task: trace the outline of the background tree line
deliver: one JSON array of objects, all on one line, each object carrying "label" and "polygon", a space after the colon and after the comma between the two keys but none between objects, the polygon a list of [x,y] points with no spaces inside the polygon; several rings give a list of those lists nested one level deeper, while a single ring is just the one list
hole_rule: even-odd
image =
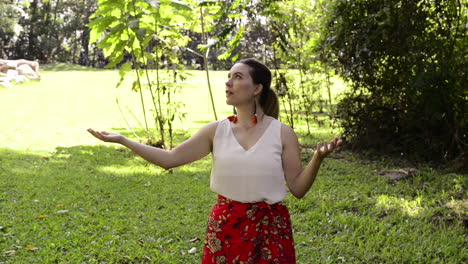
[{"label": "background tree line", "polygon": [[[161,131],[175,115],[171,111],[163,113],[161,97],[168,102],[174,102],[178,79],[183,77],[183,69],[228,69],[239,57],[258,57],[274,70],[274,88],[280,96],[283,120],[290,125],[306,124],[310,134],[310,124],[325,115],[338,122],[349,145],[355,149],[374,149],[382,153],[417,156],[429,160],[465,160],[465,167],[468,160],[468,76],[468,39],[467,35],[468,15],[466,2],[458,0],[433,1],[429,0],[402,1],[398,0],[313,1],[309,0],[284,1],[278,0],[173,1],[169,0],[9,0],[0,2],[0,57],[38,59],[43,63],[66,62],[95,67],[120,67],[122,79],[128,72],[135,71],[141,78],[131,87],[136,91],[149,90],[156,102],[154,107],[161,110],[152,117]],[[335,73],[346,81],[350,88],[337,105],[332,105],[331,96],[323,98],[323,91],[329,91],[331,78]],[[169,71],[173,73],[171,81],[148,77],[148,69]]]}]

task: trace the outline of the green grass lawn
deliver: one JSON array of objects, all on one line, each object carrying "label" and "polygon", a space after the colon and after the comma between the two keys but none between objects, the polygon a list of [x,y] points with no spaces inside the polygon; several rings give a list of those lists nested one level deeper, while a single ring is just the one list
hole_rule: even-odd
[{"label": "green grass lawn", "polygon": [[[57,65],[43,68],[41,81],[0,89],[0,239],[0,263],[200,263],[206,220],[217,195],[209,191],[210,157],[168,172],[147,163],[122,147],[101,143],[86,132],[88,127],[101,130],[124,131],[126,126],[115,102],[117,96],[122,104],[140,117],[139,95],[124,87],[114,88],[118,78],[118,72]],[[468,261],[467,227],[468,219],[467,175],[433,169],[429,166],[410,164],[404,161],[379,158],[368,160],[351,153],[343,151],[330,156],[324,163],[314,186],[304,199],[298,201],[288,194],[286,201],[292,216],[298,263],[463,263]],[[186,106],[187,120],[176,123],[178,143],[213,118],[203,72],[195,72],[186,82],[181,97]],[[231,108],[224,104],[224,82],[227,72],[212,72],[212,80],[219,117],[230,115]],[[393,182],[380,178],[379,171],[408,166],[415,166],[421,171],[417,176],[398,182]],[[333,136],[331,128],[315,127],[312,137],[308,137],[301,131],[297,131],[301,142],[308,144]],[[306,148],[302,152],[305,163],[311,154],[311,150]],[[137,128],[136,121],[126,112],[126,118]]]}]

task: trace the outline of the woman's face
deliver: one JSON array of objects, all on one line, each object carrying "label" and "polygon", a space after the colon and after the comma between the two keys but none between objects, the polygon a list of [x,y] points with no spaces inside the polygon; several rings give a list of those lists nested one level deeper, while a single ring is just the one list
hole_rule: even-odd
[{"label": "woman's face", "polygon": [[237,63],[233,65],[228,75],[228,79],[225,84],[226,84],[226,102],[228,105],[232,105],[236,106],[241,104],[253,102],[255,96],[261,92],[261,85],[257,84],[254,84],[249,72],[250,68],[249,66],[241,63]]}]

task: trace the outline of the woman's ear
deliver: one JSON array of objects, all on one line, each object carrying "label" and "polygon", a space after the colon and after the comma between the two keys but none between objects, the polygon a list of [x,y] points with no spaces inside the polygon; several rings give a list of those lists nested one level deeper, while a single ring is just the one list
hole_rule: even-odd
[{"label": "woman's ear", "polygon": [[261,84],[257,84],[255,85],[254,96],[260,95],[263,89],[263,85]]}]

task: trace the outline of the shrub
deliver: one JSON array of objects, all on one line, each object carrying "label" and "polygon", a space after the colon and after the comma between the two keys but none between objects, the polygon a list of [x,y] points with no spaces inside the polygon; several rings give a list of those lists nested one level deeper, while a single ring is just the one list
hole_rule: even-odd
[{"label": "shrub", "polygon": [[321,42],[322,60],[335,68],[341,76],[350,81],[353,90],[345,94],[338,106],[337,117],[344,130],[343,136],[354,149],[374,149],[388,153],[404,153],[430,160],[449,160],[459,156],[468,154],[468,93],[466,87],[468,80],[468,70],[467,5],[457,1],[437,1],[421,0],[409,1],[358,0],[354,1],[336,1]]}]

